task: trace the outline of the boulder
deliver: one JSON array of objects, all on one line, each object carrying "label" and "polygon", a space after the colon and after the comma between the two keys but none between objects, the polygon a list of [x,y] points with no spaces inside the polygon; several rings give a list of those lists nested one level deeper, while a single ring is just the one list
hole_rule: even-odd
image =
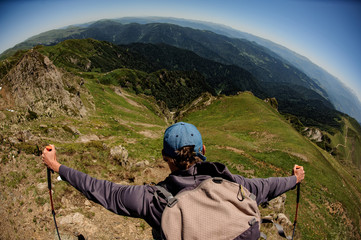
[{"label": "boulder", "polygon": [[277,219],[278,223],[279,223],[284,226],[286,225],[290,226],[294,225],[292,223],[285,214],[281,213],[280,212],[277,216]]},{"label": "boulder", "polygon": [[149,161],[145,160],[143,161],[138,162],[134,165],[137,167],[144,167],[149,165]]},{"label": "boulder", "polygon": [[283,213],[285,209],[285,208],[286,194],[283,194],[278,197],[269,201],[268,209],[272,209],[273,212],[278,213]]},{"label": "boulder", "polygon": [[98,141],[99,139],[99,137],[97,135],[93,134],[89,135],[84,135],[80,136],[77,140],[77,142],[84,143],[86,143],[92,141]]},{"label": "boulder", "polygon": [[308,137],[311,140],[317,142],[322,142],[323,135],[320,129],[311,127],[306,127],[304,130],[304,135]]},{"label": "boulder", "polygon": [[123,146],[119,145],[112,148],[111,147],[110,154],[111,158],[115,160],[120,164],[123,166],[130,165],[130,164],[128,160],[128,151]]}]

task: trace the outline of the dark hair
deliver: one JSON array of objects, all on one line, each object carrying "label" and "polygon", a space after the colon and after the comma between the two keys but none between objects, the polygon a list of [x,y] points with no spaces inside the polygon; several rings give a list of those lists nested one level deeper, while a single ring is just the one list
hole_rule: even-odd
[{"label": "dark hair", "polygon": [[202,161],[196,154],[194,150],[194,146],[186,146],[176,151],[176,153],[177,155],[175,159],[175,164],[179,169],[183,170],[187,169],[194,164]]}]

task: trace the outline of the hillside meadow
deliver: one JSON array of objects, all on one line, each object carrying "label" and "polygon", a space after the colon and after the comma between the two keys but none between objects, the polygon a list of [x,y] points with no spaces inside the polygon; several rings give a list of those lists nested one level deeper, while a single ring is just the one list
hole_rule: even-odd
[{"label": "hillside meadow", "polygon": [[[142,184],[160,181],[170,173],[161,158],[162,136],[165,129],[173,121],[166,117],[157,103],[151,96],[139,95],[116,86],[99,84],[100,73],[81,73],[87,93],[82,95],[82,100],[87,110],[87,116],[83,118],[61,115],[52,118],[42,117],[19,124],[13,123],[2,125],[1,180],[1,208],[0,213],[4,216],[0,222],[3,230],[0,235],[4,239],[43,239],[55,237],[46,184],[46,170],[38,157],[33,154],[37,145],[41,148],[50,143],[55,144],[60,162],[97,178],[110,180],[122,184]],[[296,232],[296,239],[358,239],[360,230],[360,185],[333,157],[300,134],[269,104],[247,92],[232,96],[213,97],[209,95],[204,95],[197,99],[187,109],[179,120],[196,124],[203,136],[203,140],[207,148],[208,161],[218,161],[226,164],[233,173],[251,177],[288,176],[294,164],[304,165],[306,172],[306,179],[302,186],[299,219]],[[127,218],[115,215],[88,201],[65,182],[56,180],[57,175],[53,175],[54,200],[60,232],[62,236],[74,239],[80,234],[89,239],[110,239],[116,237],[123,239],[151,239],[151,228],[142,220]],[[294,220],[296,191],[290,191],[286,196],[284,214],[292,221]],[[127,149],[129,156],[126,164],[118,162],[110,156],[110,148],[120,145]],[[8,137],[28,131],[32,136],[26,140],[11,143]],[[266,225],[262,228],[272,238],[277,239],[274,228]],[[271,208],[266,208],[262,210],[263,216],[272,214]],[[285,225],[286,232],[291,235],[292,227]],[[13,113],[7,112],[7,116],[10,120]]]},{"label": "hillside meadow", "polygon": [[[207,153],[209,161],[218,161],[227,164],[233,172],[250,177],[259,177],[288,176],[294,164],[305,166],[306,178],[301,187],[301,204],[298,225],[304,239],[357,239],[360,225],[360,185],[331,155],[300,134],[274,109],[268,104],[249,93],[241,93],[240,95],[218,99],[205,109],[190,113],[181,120],[194,123],[203,134],[204,141],[207,147]],[[287,192],[286,213],[292,222],[294,218],[296,191]]]}]

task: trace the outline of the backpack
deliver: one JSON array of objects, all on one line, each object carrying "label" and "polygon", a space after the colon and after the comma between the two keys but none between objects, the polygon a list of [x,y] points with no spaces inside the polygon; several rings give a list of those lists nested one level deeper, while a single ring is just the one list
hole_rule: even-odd
[{"label": "backpack", "polygon": [[163,238],[170,240],[185,239],[214,239],[218,240],[225,239],[258,239],[260,236],[260,213],[256,201],[256,197],[241,185],[218,177],[206,179],[202,182],[194,189],[181,191],[175,197],[164,188],[158,185],[156,187],[158,191],[165,197],[167,204],[163,212],[161,222],[162,234]]}]

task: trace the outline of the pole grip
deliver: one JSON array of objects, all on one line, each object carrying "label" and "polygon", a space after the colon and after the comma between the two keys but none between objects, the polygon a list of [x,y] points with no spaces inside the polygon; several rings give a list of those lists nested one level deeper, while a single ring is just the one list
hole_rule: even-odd
[{"label": "pole grip", "polygon": [[[55,171],[49,168],[47,168],[48,170],[47,175],[48,173],[48,188],[51,189],[51,179],[50,177],[52,172],[53,174],[54,172]],[[52,151],[52,146],[48,145],[49,146],[46,146],[47,151]],[[50,172],[48,171],[51,171],[51,173]]]}]

